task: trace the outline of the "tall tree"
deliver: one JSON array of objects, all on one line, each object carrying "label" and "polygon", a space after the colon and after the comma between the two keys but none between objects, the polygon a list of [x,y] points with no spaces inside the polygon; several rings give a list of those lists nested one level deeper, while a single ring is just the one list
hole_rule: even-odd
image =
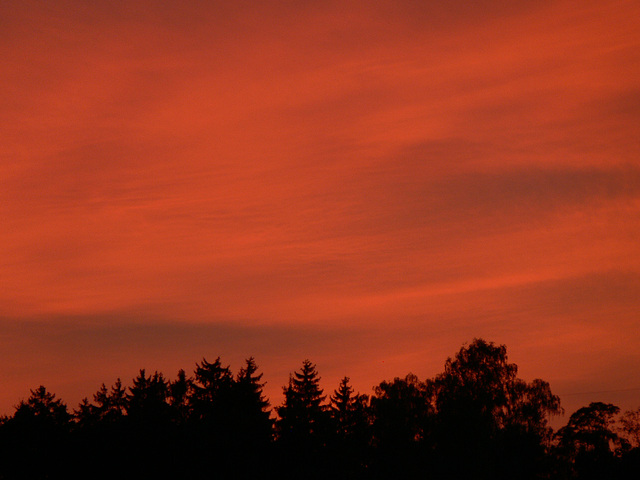
[{"label": "tall tree", "polygon": [[126,413],[127,401],[126,388],[122,384],[121,379],[117,378],[116,382],[111,386],[109,397],[109,408],[108,415],[112,421],[120,418]]},{"label": "tall tree", "polygon": [[65,426],[71,418],[66,406],[60,399],[56,399],[55,394],[48,392],[44,386],[39,386],[36,390],[31,390],[31,394],[27,401],[21,401],[17,407],[14,415],[14,419],[18,420],[30,418],[37,419],[43,423],[59,426]]},{"label": "tall tree", "polygon": [[253,357],[249,357],[238,373],[233,382],[230,394],[230,401],[226,413],[229,429],[224,438],[224,445],[221,449],[224,453],[225,459],[217,464],[224,464],[230,473],[229,477],[244,478],[259,478],[273,461],[272,441],[273,437],[273,422],[270,416],[269,402],[264,395],[263,391],[262,374],[258,372],[258,367]]},{"label": "tall tree", "polygon": [[127,429],[128,419],[125,414],[127,407],[127,392],[119,377],[109,390],[104,383],[93,396],[93,403],[90,403],[86,397],[75,412],[76,425],[72,438],[74,451],[77,457],[73,464],[77,478],[83,476],[97,465],[109,462],[115,469],[124,468],[126,463],[125,459],[129,446],[127,438],[133,433],[131,428]]},{"label": "tall tree", "polygon": [[193,386],[193,382],[191,378],[187,378],[185,371],[180,369],[175,380],[169,383],[168,390],[168,400],[172,408],[172,416],[175,421],[180,424],[185,423],[190,413],[190,398]]},{"label": "tall tree", "polygon": [[631,448],[640,448],[640,408],[625,412],[620,419],[621,429],[628,441]]},{"label": "tall tree", "polygon": [[426,386],[416,375],[410,373],[404,378],[395,378],[392,382],[384,381],[374,389],[374,394],[371,399],[376,467],[385,476],[392,476],[396,474],[401,477],[421,476],[425,474],[428,451],[426,447],[431,428],[433,410]]},{"label": "tall tree", "polygon": [[343,377],[338,387],[333,393],[330,398],[330,409],[336,431],[339,436],[345,438],[349,437],[355,434],[356,429],[366,421],[366,414],[363,407],[363,403],[367,401],[369,397],[354,394],[354,390],[350,384],[350,377]]},{"label": "tall tree", "polygon": [[97,392],[93,395],[94,403],[90,403],[85,397],[74,414],[75,417],[81,427],[92,426],[98,424],[108,424],[113,423],[121,419],[125,413],[127,404],[126,390],[122,385],[120,378],[118,378],[115,384],[108,390],[104,382]]},{"label": "tall tree", "polygon": [[269,402],[264,395],[263,388],[265,384],[260,382],[264,374],[257,374],[258,368],[254,358],[251,357],[246,360],[245,366],[241,368],[236,378],[234,386],[234,401],[235,409],[237,413],[238,429],[244,433],[248,439],[260,439],[260,441],[270,440],[272,435],[272,427],[273,423],[270,417]]},{"label": "tall tree", "polygon": [[620,473],[619,478],[633,478],[640,470],[640,408],[625,412],[620,419],[620,429],[626,443],[626,447],[623,452],[620,464]]},{"label": "tall tree", "polygon": [[374,430],[377,444],[381,443],[397,445],[407,445],[413,442],[421,440],[427,433],[428,423],[432,410],[425,386],[415,375],[410,373],[403,379],[397,377],[391,382],[384,381],[373,390],[375,394],[370,401],[374,418]]},{"label": "tall tree", "polygon": [[326,397],[320,387],[320,378],[316,370],[316,365],[304,359],[301,369],[290,376],[288,385],[283,388],[285,397],[284,403],[276,408],[279,418],[276,423],[278,442],[283,456],[281,461],[287,465],[283,468],[283,472],[287,472],[287,478],[320,478],[325,473],[328,466],[326,455],[326,447],[328,436],[329,419],[327,409],[323,402]]},{"label": "tall tree", "polygon": [[0,438],[0,477],[5,478],[64,478],[68,464],[70,415],[65,404],[42,385],[36,389],[31,391],[28,400],[19,402],[13,417],[4,421]]},{"label": "tall tree", "polygon": [[330,409],[334,438],[331,453],[335,466],[336,471],[341,472],[343,477],[354,478],[361,478],[369,464],[368,454],[371,437],[371,429],[369,417],[369,396],[356,393],[350,383],[349,377],[342,377],[338,387],[330,397]]},{"label": "tall tree", "polygon": [[428,383],[434,394],[437,417],[437,430],[436,441],[441,456],[454,475],[481,477],[535,477],[544,464],[545,443],[550,431],[547,426],[548,416],[561,413],[560,399],[552,394],[547,383],[536,379],[530,385],[517,377],[517,365],[508,362],[506,347],[476,338],[470,345],[462,347],[455,357],[447,359],[444,372]]},{"label": "tall tree", "polygon": [[127,416],[126,428],[122,440],[125,447],[123,461],[131,466],[126,475],[132,477],[157,478],[158,475],[166,475],[170,465],[174,465],[176,452],[174,428],[169,401],[169,383],[161,372],[156,371],[149,377],[143,368],[129,388],[126,397],[126,408]]},{"label": "tall tree", "polygon": [[190,399],[189,431],[194,435],[191,439],[196,471],[210,471],[223,476],[229,472],[235,460],[235,456],[237,432],[235,431],[236,419],[233,395],[235,381],[229,366],[223,365],[219,356],[211,363],[204,358],[201,362],[196,364]]},{"label": "tall tree", "polygon": [[211,422],[224,422],[231,398],[231,391],[233,386],[234,380],[229,366],[223,366],[219,356],[214,362],[209,362],[203,358],[202,362],[196,365],[194,375],[192,400],[192,414],[196,419],[205,420]]},{"label": "tall tree", "polygon": [[323,403],[326,398],[323,394],[323,390],[319,386],[320,378],[316,370],[316,365],[305,359],[300,370],[290,375],[288,387],[284,387],[285,402],[276,410],[280,418],[277,423],[279,434],[283,439],[308,439],[319,433],[325,427],[326,409]]},{"label": "tall tree", "polygon": [[600,402],[592,402],[587,406],[581,408],[572,414],[566,426],[561,428],[557,433],[559,452],[569,462],[575,476],[581,479],[602,479],[613,478],[613,467],[615,463],[615,457],[621,452],[624,442],[614,429],[615,417],[620,411],[619,407],[612,404]]},{"label": "tall tree", "polygon": [[155,430],[164,428],[170,419],[170,407],[168,402],[169,384],[162,373],[156,371],[153,375],[147,377],[145,369],[141,369],[138,376],[133,379],[133,385],[129,388],[129,392],[126,396],[126,410],[129,420],[145,428],[151,428]]}]

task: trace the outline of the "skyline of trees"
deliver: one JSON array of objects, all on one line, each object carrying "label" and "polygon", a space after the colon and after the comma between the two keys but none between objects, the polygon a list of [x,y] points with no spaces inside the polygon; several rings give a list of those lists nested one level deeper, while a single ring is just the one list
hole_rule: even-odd
[{"label": "skyline of trees", "polygon": [[[640,410],[623,412],[615,405],[595,401],[572,414],[566,425],[554,432],[549,423],[549,417],[562,414],[560,398],[552,393],[548,383],[538,378],[528,383],[518,377],[518,367],[508,361],[506,347],[477,338],[446,361],[444,372],[423,381],[412,373],[379,383],[370,396],[355,391],[345,376],[332,392],[324,393],[316,365],[306,358],[283,388],[283,402],[273,407],[263,393],[264,384],[254,357],[249,357],[235,376],[219,357],[212,362],[203,359],[195,365],[192,377],[180,369],[175,379],[168,379],[158,370],[149,375],[143,368],[127,387],[119,379],[109,388],[103,383],[90,401],[86,398],[73,410],[42,385],[17,405],[13,415],[0,418],[0,478],[78,478],[105,461],[118,468],[134,468],[136,476],[162,478],[189,475],[199,478],[214,478],[219,474],[232,474],[239,478],[274,475],[280,478],[383,478],[421,475],[427,478],[622,478],[623,474],[640,469]],[[68,452],[78,455],[72,461]]]}]

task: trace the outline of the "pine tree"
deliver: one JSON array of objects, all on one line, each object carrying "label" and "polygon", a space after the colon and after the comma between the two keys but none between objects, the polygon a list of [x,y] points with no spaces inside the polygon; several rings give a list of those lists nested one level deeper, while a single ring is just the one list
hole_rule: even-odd
[{"label": "pine tree", "polygon": [[126,395],[126,391],[123,387],[119,378],[109,391],[104,383],[101,386],[97,392],[93,395],[94,403],[90,403],[87,398],[83,399],[78,408],[74,413],[75,418],[81,427],[87,427],[99,424],[113,423],[120,419],[124,416],[127,400]]},{"label": "pine tree", "polygon": [[272,450],[273,422],[270,417],[269,402],[264,396],[263,391],[264,383],[261,383],[262,375],[257,373],[258,369],[254,359],[250,357],[239,371],[233,384],[232,396],[228,412],[229,430],[225,439],[228,470],[232,471],[236,478],[258,478],[267,464],[272,461]]},{"label": "pine tree", "polygon": [[322,396],[323,390],[319,387],[320,378],[316,370],[316,365],[311,363],[308,359],[304,360],[300,373],[295,371],[293,381],[294,389],[303,405],[309,409],[319,411],[324,409],[320,407],[326,396]]},{"label": "pine tree", "polygon": [[368,429],[368,396],[365,395],[355,394],[353,389],[349,383],[349,377],[344,377],[341,381],[338,388],[330,398],[330,404],[331,414],[338,437],[346,438],[358,435],[362,437]]},{"label": "pine tree", "polygon": [[133,381],[133,386],[129,388],[129,394],[126,395],[126,409],[129,417],[137,421],[150,422],[162,422],[168,419],[169,404],[168,403],[168,383],[164,378],[163,374],[156,371],[151,377],[147,377],[144,369],[141,369],[139,375]]},{"label": "pine tree", "polygon": [[321,432],[326,425],[326,409],[323,403],[326,397],[319,385],[320,379],[316,370],[316,366],[308,360],[304,360],[300,372],[296,372],[290,377],[288,386],[284,387],[285,403],[276,409],[279,416],[278,427],[279,434],[282,439],[290,439],[294,441],[309,439]]},{"label": "pine tree", "polygon": [[31,390],[31,394],[27,401],[22,401],[16,406],[16,410],[12,418],[6,420],[3,425],[3,435],[0,435],[0,445],[2,453],[0,474],[0,478],[62,478],[69,446],[70,422],[71,417],[65,404],[52,393],[48,392],[43,385],[34,390]]},{"label": "pine tree", "polygon": [[180,423],[184,423],[188,417],[190,408],[190,401],[189,397],[192,391],[193,383],[192,378],[187,378],[184,370],[180,369],[177,376],[177,379],[169,384],[169,394],[168,396],[169,402],[172,408],[174,420]]},{"label": "pine tree", "polygon": [[48,392],[44,386],[40,386],[35,390],[31,390],[31,394],[26,402],[22,401],[16,408],[14,419],[29,418],[35,418],[41,423],[45,423],[57,426],[66,426],[71,418],[64,403],[60,400],[55,398],[55,394]]},{"label": "pine tree", "polygon": [[192,406],[191,416],[193,420],[200,420],[208,428],[213,426],[218,430],[228,429],[229,417],[228,413],[231,406],[232,390],[234,379],[229,366],[223,366],[219,356],[214,362],[208,362],[204,357],[200,364],[196,364],[195,377],[192,386],[191,402]]},{"label": "pine tree", "polygon": [[279,417],[277,424],[278,444],[282,456],[280,460],[283,464],[283,472],[290,478],[325,478],[330,468],[330,459],[327,455],[330,441],[330,419],[327,406],[323,404],[325,397],[320,386],[320,378],[316,370],[316,366],[308,360],[304,360],[301,370],[290,375],[288,386],[284,387],[285,402],[276,409]]},{"label": "pine tree", "polygon": [[109,420],[115,420],[121,418],[126,412],[127,401],[126,388],[122,386],[121,378],[117,378],[116,382],[111,388],[109,396],[109,410],[108,412]]},{"label": "pine tree", "polygon": [[363,476],[369,462],[368,453],[371,437],[371,428],[369,420],[369,400],[368,396],[355,393],[349,382],[349,377],[344,377],[330,399],[330,410],[333,423],[333,431],[334,435],[331,456],[338,471],[342,472],[342,476],[346,478],[359,478]]},{"label": "pine tree", "polygon": [[246,360],[246,365],[240,369],[236,379],[236,387],[240,397],[245,397],[251,400],[255,405],[259,406],[261,411],[265,411],[269,405],[269,401],[264,397],[263,392],[264,383],[260,383],[263,376],[263,374],[255,375],[258,369],[254,358],[251,357]]},{"label": "pine tree", "polygon": [[338,435],[343,437],[347,435],[350,430],[351,418],[351,413],[354,399],[353,396],[354,390],[349,384],[349,377],[344,377],[341,381],[338,388],[330,398],[331,404],[331,412]]}]

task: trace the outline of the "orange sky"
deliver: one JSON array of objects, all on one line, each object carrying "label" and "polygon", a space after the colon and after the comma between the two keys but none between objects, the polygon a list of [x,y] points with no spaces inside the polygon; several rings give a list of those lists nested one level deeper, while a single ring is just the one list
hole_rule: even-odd
[{"label": "orange sky", "polygon": [[127,383],[142,366],[173,377],[177,370],[219,355],[237,371],[243,359],[253,354],[265,375],[272,404],[282,402],[281,387],[306,356],[317,363],[327,392],[346,374],[364,394],[382,380],[415,372],[421,379],[441,372],[446,358],[476,336],[506,344],[524,379],[548,379],[569,413],[592,400],[612,401],[625,409],[640,406],[640,13],[637,1],[437,1],[214,2],[69,1],[0,3],[0,286],[0,413],[11,413],[13,405],[42,383],[72,406],[120,376]]}]

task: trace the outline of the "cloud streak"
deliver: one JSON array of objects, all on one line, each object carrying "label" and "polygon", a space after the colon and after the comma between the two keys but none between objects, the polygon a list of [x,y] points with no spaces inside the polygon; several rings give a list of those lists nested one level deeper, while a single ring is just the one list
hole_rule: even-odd
[{"label": "cloud streak", "polygon": [[[552,379],[568,391],[610,389],[630,381],[636,357],[628,333],[638,306],[640,215],[639,114],[640,12],[633,2],[506,2],[328,2],[305,5],[276,2],[158,4],[154,2],[69,2],[34,2],[1,5],[0,52],[6,67],[0,78],[3,127],[0,133],[0,309],[4,371],[11,384],[0,399],[4,410],[35,382],[52,383],[73,397],[90,394],[96,383],[155,362],[168,370],[186,367],[213,349],[235,363],[254,352],[276,384],[306,356],[315,357],[332,381],[347,373],[364,389],[387,377],[412,371],[429,376],[464,342],[478,335],[506,343],[528,375]],[[600,363],[585,356],[600,341]]]}]

